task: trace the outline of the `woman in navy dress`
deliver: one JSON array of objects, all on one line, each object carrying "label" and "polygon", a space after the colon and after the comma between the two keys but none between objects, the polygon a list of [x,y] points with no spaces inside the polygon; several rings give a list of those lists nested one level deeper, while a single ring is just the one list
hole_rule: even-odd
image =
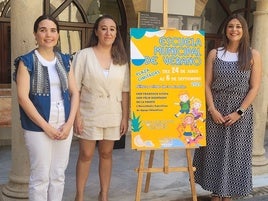
[{"label": "woman in navy dress", "polygon": [[211,201],[229,201],[234,197],[246,196],[252,191],[252,171],[251,167],[252,151],[253,129],[253,112],[252,103],[256,96],[260,86],[262,65],[260,55],[258,51],[250,47],[250,42],[247,23],[243,17],[237,14],[230,16],[225,25],[224,32],[223,47],[211,50],[208,55],[206,63],[206,99],[208,111],[207,120],[207,147],[201,147],[195,151],[194,159],[193,163],[196,168],[195,177],[195,181],[204,189],[212,192]]}]

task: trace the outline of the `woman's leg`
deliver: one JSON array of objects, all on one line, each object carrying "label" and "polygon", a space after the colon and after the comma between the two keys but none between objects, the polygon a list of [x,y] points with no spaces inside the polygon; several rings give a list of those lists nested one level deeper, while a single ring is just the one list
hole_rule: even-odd
[{"label": "woman's leg", "polygon": [[[51,162],[49,174],[48,200],[55,201],[61,201],[63,196],[65,179],[65,171],[67,167],[69,159],[70,148],[73,134],[72,130],[71,128],[68,138],[64,140],[52,140],[51,145],[52,146],[51,153]],[[55,128],[58,129],[63,125],[65,124],[65,114],[63,101],[59,100],[61,101],[51,102],[49,124]]]},{"label": "woman's leg", "polygon": [[72,139],[72,133],[71,131],[67,139],[63,140],[54,140],[52,143],[53,147],[52,149],[52,153],[51,157],[52,157],[51,161],[50,176],[50,182],[48,192],[48,200],[59,201],[61,201],[63,196],[65,179],[65,171],[67,167],[69,159],[70,148]]},{"label": "woman's leg", "polygon": [[76,168],[76,194],[75,201],[84,201],[84,191],[89,174],[90,168],[90,167],[94,153],[96,142],[97,141],[89,140],[79,139],[79,155]]},{"label": "woman's leg", "polygon": [[52,145],[52,141],[45,133],[41,132],[25,131],[24,135],[25,139],[25,143],[28,150],[30,161],[30,168],[29,191],[29,201],[47,201],[48,188],[49,184],[49,173],[51,161]]},{"label": "woman's leg", "polygon": [[112,155],[114,143],[114,141],[108,140],[101,140],[98,145],[99,159],[99,171],[100,183],[101,189],[99,197],[99,201],[108,201],[108,193],[110,185],[111,176],[112,170]]}]

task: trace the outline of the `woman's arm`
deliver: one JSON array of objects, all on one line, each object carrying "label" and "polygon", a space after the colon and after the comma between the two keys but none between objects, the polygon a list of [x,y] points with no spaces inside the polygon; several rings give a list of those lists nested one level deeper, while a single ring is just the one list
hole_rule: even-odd
[{"label": "woman's arm", "polygon": [[211,90],[211,86],[213,79],[213,62],[216,56],[216,50],[214,49],[210,51],[206,60],[205,73],[205,88],[206,100],[207,106],[209,111],[215,110],[214,102],[213,99]]},{"label": "woman's arm", "polygon": [[120,134],[123,135],[128,131],[128,127],[129,115],[129,92],[122,92],[122,104],[121,102],[122,108],[122,119],[120,127]]},{"label": "woman's arm", "polygon": [[205,77],[205,87],[206,101],[208,109],[215,123],[216,123],[220,124],[225,122],[225,121],[221,113],[215,107],[213,98],[211,90],[211,86],[213,81],[213,64],[216,57],[217,50],[215,49],[214,49],[209,52],[206,62]]},{"label": "woman's arm", "polygon": [[65,139],[67,138],[74,123],[74,122],[79,104],[79,92],[76,85],[74,74],[72,66],[70,66],[70,69],[68,79],[69,93],[70,91],[71,100],[70,98],[71,104],[71,108],[69,116],[67,121],[61,128],[61,132],[62,132],[60,140],[61,139]]},{"label": "woman's arm", "polygon": [[262,70],[262,63],[260,54],[257,50],[253,49],[252,50],[252,55],[253,55],[251,72],[250,81],[250,88],[247,95],[246,96],[241,105],[241,109],[242,108],[245,110],[249,107],[250,103],[251,105],[257,95],[258,91],[260,87]]}]

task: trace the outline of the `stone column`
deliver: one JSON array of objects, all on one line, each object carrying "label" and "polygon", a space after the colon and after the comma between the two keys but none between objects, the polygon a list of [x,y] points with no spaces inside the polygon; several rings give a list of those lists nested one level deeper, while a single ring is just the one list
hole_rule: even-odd
[{"label": "stone column", "polygon": [[[12,141],[11,148],[12,160],[11,169],[9,175],[9,182],[3,186],[2,191],[0,194],[0,200],[7,201],[28,200],[28,191],[29,169],[29,163],[27,149],[26,151],[22,130],[20,124],[18,107],[16,91],[16,86],[14,82],[12,82],[12,126],[11,131],[12,135],[11,139]],[[33,24],[36,18],[42,13],[42,9],[43,1],[41,0],[11,0],[11,55],[12,65],[15,58],[20,55],[25,53],[31,50],[35,47],[35,40],[33,34]],[[12,66],[12,72],[14,72],[14,66]]]},{"label": "stone column", "polygon": [[265,156],[264,140],[266,129],[266,125],[268,102],[268,92],[266,87],[268,82],[268,41],[267,37],[268,31],[268,0],[255,0],[257,5],[256,11],[254,13],[254,21],[252,41],[252,47],[260,51],[262,58],[262,65],[263,69],[261,87],[257,97],[253,104],[255,113],[254,114],[254,120],[255,126],[254,130],[253,147],[253,174],[258,175],[256,174],[261,174],[268,173],[268,160]]}]

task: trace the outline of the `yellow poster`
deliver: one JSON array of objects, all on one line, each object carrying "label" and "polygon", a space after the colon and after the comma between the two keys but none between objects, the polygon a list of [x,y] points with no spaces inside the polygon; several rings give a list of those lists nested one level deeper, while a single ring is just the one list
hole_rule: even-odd
[{"label": "yellow poster", "polygon": [[206,145],[206,139],[205,126],[206,116],[204,68],[205,64],[204,59],[204,49],[205,43],[204,36],[204,32],[200,31],[180,30],[173,29],[163,30],[157,30],[137,28],[131,29],[130,48],[131,46],[131,60],[130,64],[131,72],[131,127],[132,149],[149,149],[186,148],[204,146]]}]

